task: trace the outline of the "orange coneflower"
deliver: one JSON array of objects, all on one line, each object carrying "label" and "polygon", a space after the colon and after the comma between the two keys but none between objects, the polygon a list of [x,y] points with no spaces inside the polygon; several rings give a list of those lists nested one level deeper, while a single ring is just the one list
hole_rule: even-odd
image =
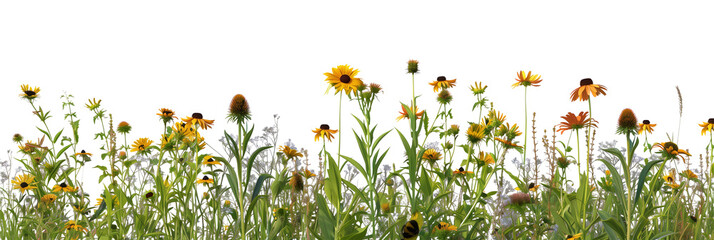
[{"label": "orange coneflower", "polygon": [[662,157],[666,159],[671,159],[679,157],[684,161],[686,161],[684,157],[685,155],[688,156],[692,156],[686,150],[678,148],[677,144],[676,144],[672,142],[667,142],[663,143],[655,143],[652,147],[657,147],[661,149],[660,153],[661,153]]},{"label": "orange coneflower", "polygon": [[36,189],[38,188],[34,185],[34,176],[29,174],[21,174],[23,175],[18,175],[15,179],[15,180],[10,181],[14,184],[13,189],[20,189],[23,194],[25,190]]},{"label": "orange coneflower", "polygon": [[343,91],[349,95],[353,92],[356,94],[359,87],[363,85],[363,83],[360,78],[355,77],[359,71],[358,69],[354,69],[347,65],[339,65],[338,67],[332,68],[332,72],[327,72],[323,74],[328,78],[324,79],[335,88],[336,92],[335,94],[339,93]]},{"label": "orange coneflower", "polygon": [[456,85],[455,84],[456,79],[448,80],[443,76],[439,76],[436,81],[429,83],[433,88],[434,92],[437,92],[441,89],[447,89]]},{"label": "orange coneflower", "polygon": [[228,116],[231,121],[237,122],[241,122],[251,118],[250,112],[250,108],[245,97],[241,94],[236,94],[232,99],[229,108],[229,116]]},{"label": "orange coneflower", "polygon": [[334,138],[333,134],[337,134],[338,130],[331,130],[328,124],[321,124],[319,128],[317,128],[311,131],[316,134],[315,137],[315,141],[319,141],[320,138],[325,138],[331,142],[332,138],[333,140]]},{"label": "orange coneflower", "polygon": [[564,116],[560,116],[566,121],[560,123],[558,131],[562,134],[567,130],[577,130],[588,126],[597,127],[597,121],[591,118],[588,118],[588,112],[580,112],[577,116],[571,112],[570,112]]},{"label": "orange coneflower", "polygon": [[461,166],[458,170],[454,170],[453,173],[453,174],[458,175],[474,174],[473,173],[472,171],[467,171],[462,167]]},{"label": "orange coneflower", "polygon": [[131,153],[132,152],[137,152],[137,150],[140,154],[142,153],[146,153],[146,151],[150,146],[153,142],[154,141],[147,139],[149,138],[139,138],[139,139],[135,141],[132,145]]},{"label": "orange coneflower", "polygon": [[540,86],[539,83],[542,82],[541,76],[537,74],[531,74],[530,70],[526,76],[525,71],[521,71],[517,73],[517,78],[514,80],[518,81],[511,86],[514,88],[518,86],[522,86],[526,87],[531,86],[536,87]]},{"label": "orange coneflower", "polygon": [[441,222],[435,226],[432,232],[439,231],[456,231],[458,228],[455,226],[445,222]]},{"label": "orange coneflower", "polygon": [[[402,109],[399,113],[400,115],[395,119],[400,120],[405,118],[409,119],[408,113],[406,108],[404,106],[406,105],[402,105]],[[410,109],[414,114],[416,117],[416,119],[420,119],[422,116],[424,112],[423,110],[419,112],[418,109],[419,111],[418,107],[411,107]]]},{"label": "orange coneflower", "polygon": [[698,126],[702,127],[701,135],[705,135],[707,131],[708,132],[711,132],[714,127],[714,118],[709,118],[707,122],[704,122]]},{"label": "orange coneflower", "polygon": [[684,170],[682,173],[684,176],[690,179],[697,179],[698,177],[697,175],[690,170]]},{"label": "orange coneflower", "polygon": [[637,131],[637,118],[634,113],[630,108],[626,108],[624,109],[623,109],[618,119],[617,132],[621,134],[626,133],[633,133]]},{"label": "orange coneflower", "polygon": [[203,129],[212,128],[212,125],[215,120],[211,120],[203,119],[203,115],[200,113],[193,113],[190,117],[182,118],[182,122],[183,121],[188,124],[193,125],[197,124]]},{"label": "orange coneflower", "polygon": [[157,115],[166,123],[173,120],[178,118],[175,116],[175,112],[173,110],[166,108],[160,108],[159,111],[160,112],[155,115]]},{"label": "orange coneflower", "polygon": [[431,164],[434,164],[436,161],[441,159],[442,158],[441,153],[440,154],[437,150],[430,148],[423,153],[422,158],[426,160]]},{"label": "orange coneflower", "polygon": [[119,123],[117,128],[117,132],[121,133],[126,134],[130,132],[132,128],[130,124],[128,122],[124,121],[123,121]]},{"label": "orange coneflower", "polygon": [[195,183],[199,184],[203,183],[207,184],[211,184],[215,182],[214,181],[213,179],[208,177],[209,176],[204,175],[204,177],[196,181],[198,182]]},{"label": "orange coneflower", "polygon": [[653,126],[654,127],[658,124],[651,124],[649,120],[643,120],[643,122],[639,124],[638,125],[638,134],[641,134],[646,131],[646,132],[651,134],[653,130]]},{"label": "orange coneflower", "polygon": [[585,101],[589,100],[591,93],[593,97],[597,96],[601,94],[606,95],[607,87],[597,84],[593,84],[593,80],[589,78],[585,78],[580,81],[580,86],[571,92],[571,101],[582,100],[580,101]]}]

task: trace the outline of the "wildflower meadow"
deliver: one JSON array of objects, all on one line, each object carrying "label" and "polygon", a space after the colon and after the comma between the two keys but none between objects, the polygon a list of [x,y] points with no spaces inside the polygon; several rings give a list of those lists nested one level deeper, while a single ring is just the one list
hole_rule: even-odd
[{"label": "wildflower meadow", "polygon": [[[292,142],[278,142],[279,128],[290,127],[290,122],[278,126],[278,114],[266,129],[255,128],[254,114],[269,114],[268,110],[251,108],[251,100],[240,92],[219,104],[225,113],[179,112],[177,106],[156,106],[156,114],[141,116],[156,127],[151,135],[137,136],[131,131],[140,123],[125,122],[104,104],[118,99],[77,99],[69,92],[56,99],[45,99],[43,87],[24,84],[16,87],[25,111],[12,113],[31,115],[35,121],[20,123],[36,126],[34,131],[7,136],[17,144],[0,168],[6,178],[0,192],[0,239],[415,239],[714,239],[714,190],[712,186],[714,118],[680,124],[698,125],[702,132],[682,132],[682,137],[706,136],[706,149],[695,149],[679,145],[679,129],[661,129],[655,116],[645,120],[631,109],[596,108],[620,113],[618,119],[605,119],[592,109],[604,98],[611,97],[618,84],[603,85],[597,79],[585,78],[566,81],[573,88],[569,95],[550,104],[558,108],[558,101],[579,103],[580,110],[562,113],[560,122],[535,121],[541,116],[527,109],[534,101],[527,95],[550,81],[536,71],[514,70],[511,80],[477,81],[419,74],[422,63],[410,59],[393,72],[404,73],[402,89],[383,89],[379,82],[366,82],[357,66],[341,65],[325,69],[322,80],[328,96],[338,105],[318,106],[339,119],[335,124],[309,118],[315,126],[292,138],[313,140],[320,148],[299,148]],[[512,118],[491,100],[491,85],[511,86],[514,100],[521,100],[525,118]],[[393,111],[394,122],[375,122],[373,107],[400,106]],[[385,91],[402,91],[411,96],[396,103],[379,99]],[[616,139],[598,139],[598,130],[605,125],[616,126]],[[662,114],[682,118],[682,94],[678,94],[679,110],[662,110]],[[451,92],[459,89],[471,92],[470,98],[455,98]],[[99,175],[98,182],[88,182],[84,177],[88,170]],[[467,117],[453,114],[456,107],[472,113]],[[206,139],[207,132],[219,132],[220,139]],[[215,122],[227,122],[226,129],[216,129]],[[652,135],[658,132],[676,132],[676,136]],[[84,148],[91,143],[100,147],[95,152]],[[427,86],[433,91],[419,92],[417,86]],[[90,132],[94,138],[84,138],[80,132]],[[81,118],[78,112],[87,113],[93,117]],[[383,140],[392,136],[396,142]]]}]

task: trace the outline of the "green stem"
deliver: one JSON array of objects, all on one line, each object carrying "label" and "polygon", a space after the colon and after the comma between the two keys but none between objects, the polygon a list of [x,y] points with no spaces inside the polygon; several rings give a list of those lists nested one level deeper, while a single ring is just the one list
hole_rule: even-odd
[{"label": "green stem", "polygon": [[527,86],[524,86],[524,113],[525,111],[524,119],[525,117],[524,132],[523,155],[523,175],[525,178],[526,172],[525,173],[526,164],[527,143],[528,127],[528,121],[527,100]]}]

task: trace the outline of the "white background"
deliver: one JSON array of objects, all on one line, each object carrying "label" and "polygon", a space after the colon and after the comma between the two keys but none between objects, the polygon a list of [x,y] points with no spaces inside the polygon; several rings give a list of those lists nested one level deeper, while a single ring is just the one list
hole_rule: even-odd
[{"label": "white background", "polygon": [[[542,86],[528,90],[529,112],[536,112],[539,141],[544,128],[550,129],[568,112],[587,111],[587,102],[569,102],[570,92],[577,87],[580,79],[589,77],[608,88],[607,95],[593,100],[594,117],[601,122],[596,137],[598,141],[617,139],[621,144],[625,138],[614,134],[618,115],[623,108],[632,108],[640,120],[647,119],[658,125],[649,141],[667,141],[666,133],[676,134],[679,113],[675,85],[679,85],[684,98],[680,145],[696,155],[703,153],[709,136],[701,136],[698,124],[714,116],[711,99],[714,46],[712,4],[707,2],[607,1],[588,3],[569,1],[503,1],[483,3],[445,2],[425,4],[414,1],[385,1],[340,3],[332,1],[241,2],[233,1],[113,1],[4,1],[0,7],[0,150],[18,150],[11,138],[13,133],[21,133],[28,139],[37,139],[41,135],[33,126],[41,126],[27,102],[19,97],[21,83],[41,87],[37,104],[52,112],[51,127],[55,133],[64,126],[66,134],[71,130],[62,116],[60,96],[65,92],[74,94],[81,122],[80,148],[96,153],[102,142],[90,140],[100,126],[92,124],[90,111],[83,107],[89,98],[102,98],[102,107],[114,115],[115,122],[128,121],[133,127],[129,142],[144,136],[159,141],[162,125],[155,114],[161,106],[173,109],[182,117],[197,111],[217,123],[205,135],[209,143],[216,147],[224,129],[235,131],[225,120],[233,94],[243,93],[249,101],[257,130],[272,124],[272,114],[280,114],[280,143],[290,138],[300,148],[309,149],[313,161],[322,144],[313,142],[311,130],[324,123],[337,127],[338,96],[324,93],[327,87],[323,73],[340,64],[349,64],[361,71],[359,75],[366,83],[380,83],[385,91],[374,108],[375,122],[379,123],[378,132],[396,128],[408,131],[407,121],[396,122],[400,102],[408,102],[411,96],[411,80],[405,69],[408,59],[421,61],[416,83],[420,106],[434,116],[437,106],[429,83],[441,75],[457,80],[454,95],[455,120],[465,132],[466,121],[477,121],[476,114],[470,111],[474,99],[468,87],[478,80],[489,86],[485,95],[507,116],[507,121],[523,126],[523,88],[511,89],[517,70],[531,70],[543,76]],[[359,113],[356,103],[345,101],[343,116],[343,153],[358,157],[351,130],[356,124],[350,115]],[[391,149],[388,162],[401,162],[403,150],[395,131],[385,141]],[[88,182],[94,182],[96,172],[87,171]],[[328,146],[335,152],[337,143]]]}]

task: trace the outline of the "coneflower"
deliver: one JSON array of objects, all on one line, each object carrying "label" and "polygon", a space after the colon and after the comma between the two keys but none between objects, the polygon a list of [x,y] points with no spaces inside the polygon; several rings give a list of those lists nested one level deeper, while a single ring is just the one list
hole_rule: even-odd
[{"label": "coneflower", "polygon": [[241,122],[247,120],[251,118],[250,113],[250,108],[245,97],[241,94],[236,94],[232,99],[229,108],[229,114],[228,116],[229,120],[236,122]]},{"label": "coneflower", "polygon": [[633,134],[637,132],[638,122],[636,117],[634,113],[631,109],[627,108],[623,109],[618,119],[618,123],[617,132],[619,134],[627,134],[631,133]]}]

